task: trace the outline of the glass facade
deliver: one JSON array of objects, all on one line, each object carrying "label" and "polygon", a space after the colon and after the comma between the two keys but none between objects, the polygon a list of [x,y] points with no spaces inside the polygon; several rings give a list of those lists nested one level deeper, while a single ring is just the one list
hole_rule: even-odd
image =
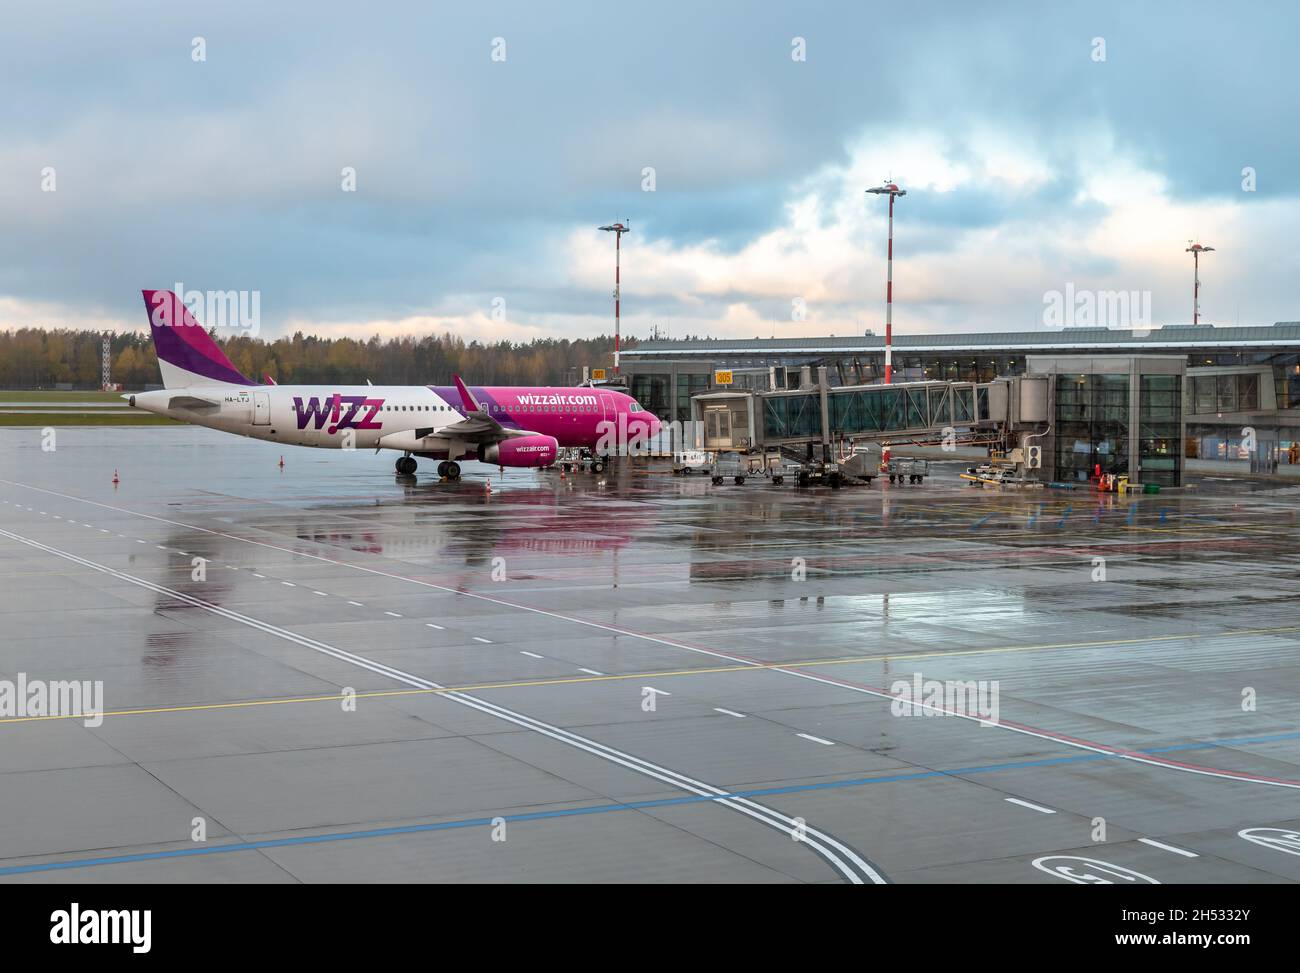
[{"label": "glass facade", "polygon": [[1191,387],[1190,407],[1193,414],[1204,415],[1227,412],[1251,411],[1260,409],[1259,378],[1258,374],[1225,374],[1221,375],[1200,375],[1188,376]]},{"label": "glass facade", "polygon": [[661,419],[671,419],[670,406],[671,375],[650,373],[632,373],[629,393],[645,409]]},{"label": "glass facade", "polygon": [[1056,390],[1055,440],[1056,446],[1055,465],[1059,479],[1087,481],[1099,465],[1102,473],[1128,474],[1129,401],[1129,375],[1063,374],[1057,377]]},{"label": "glass facade", "polygon": [[710,384],[710,375],[703,373],[691,373],[677,375],[677,397],[675,413],[670,418],[683,423],[691,420],[690,396],[706,391]]},{"label": "glass facade", "polygon": [[[1138,439],[1138,450],[1141,484],[1153,483],[1168,486],[1178,485],[1181,481],[1182,452],[1181,433],[1181,377],[1176,375],[1141,375],[1140,380]],[[1257,376],[1233,376],[1253,378]]]}]

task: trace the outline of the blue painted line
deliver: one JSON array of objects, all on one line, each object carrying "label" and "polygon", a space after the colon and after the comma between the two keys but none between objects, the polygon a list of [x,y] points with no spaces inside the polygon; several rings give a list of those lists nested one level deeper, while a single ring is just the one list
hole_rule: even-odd
[{"label": "blue painted line", "polygon": [[[379,837],[494,826],[498,819],[511,823],[545,820],[595,814],[707,803],[732,798],[756,798],[887,783],[904,782],[1117,759],[1114,754],[1088,753],[1060,757],[938,770],[901,773],[882,776],[747,790],[707,796],[687,795],[682,797],[517,814],[425,824],[215,845],[97,858],[38,863],[0,868],[0,876],[36,873],[106,865],[181,858]],[[1163,753],[1255,744],[1300,739],[1300,731],[1253,737],[1235,738],[1143,749],[1136,752],[1154,755]]]}]

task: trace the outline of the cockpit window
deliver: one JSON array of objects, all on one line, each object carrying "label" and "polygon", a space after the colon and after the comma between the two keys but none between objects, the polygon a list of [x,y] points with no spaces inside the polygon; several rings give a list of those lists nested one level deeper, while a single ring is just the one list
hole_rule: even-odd
[{"label": "cockpit window", "polygon": [[637,402],[633,401],[629,407],[629,412],[634,413],[641,411],[641,408]]}]

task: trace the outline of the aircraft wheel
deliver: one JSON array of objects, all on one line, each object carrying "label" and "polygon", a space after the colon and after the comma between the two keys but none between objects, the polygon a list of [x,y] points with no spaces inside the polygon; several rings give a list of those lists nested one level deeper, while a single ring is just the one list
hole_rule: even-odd
[{"label": "aircraft wheel", "polygon": [[593,474],[599,474],[603,472],[604,468],[604,463],[599,460],[594,460],[591,465],[591,470]]},{"label": "aircraft wheel", "polygon": [[415,459],[408,456],[404,456],[397,460],[396,466],[397,472],[403,475],[410,475],[414,474],[417,468],[417,463]]},{"label": "aircraft wheel", "polygon": [[772,483],[779,485],[783,483],[783,475],[777,475],[772,477]]},{"label": "aircraft wheel", "polygon": [[736,485],[743,485],[745,481],[745,476],[735,476],[734,481]]},{"label": "aircraft wheel", "polygon": [[453,461],[447,463],[447,467],[445,473],[446,477],[451,480],[458,480],[460,477],[460,469],[459,464]]},{"label": "aircraft wheel", "polygon": [[437,467],[437,473],[440,478],[444,478],[447,476],[448,462],[446,461],[440,461]]},{"label": "aircraft wheel", "polygon": [[723,482],[723,477],[719,476],[712,476],[711,482],[715,485],[721,485]]}]

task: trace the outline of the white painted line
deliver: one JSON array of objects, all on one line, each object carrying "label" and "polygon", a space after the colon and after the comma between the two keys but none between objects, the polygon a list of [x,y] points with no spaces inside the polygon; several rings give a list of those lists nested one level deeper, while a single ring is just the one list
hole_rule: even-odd
[{"label": "white painted line", "polygon": [[1200,857],[1197,853],[1165,844],[1153,839],[1143,837],[1138,839],[1142,843],[1174,853],[1186,857],[1193,858]]},{"label": "white painted line", "polygon": [[101,528],[100,532],[105,533],[107,534],[112,532],[107,529],[105,529]]},{"label": "white painted line", "polygon": [[146,543],[146,541],[142,539],[137,539],[137,543],[144,544]]},{"label": "white painted line", "polygon": [[280,583],[285,586],[296,587],[296,584],[286,581],[281,581]]},{"label": "white painted line", "polygon": [[648,686],[644,687],[650,690],[657,695],[670,696],[673,694],[667,691],[659,690],[656,687]]},{"label": "white painted line", "polygon": [[544,656],[528,651],[521,650],[521,654],[531,657],[535,659],[543,659]]},{"label": "white painted line", "polygon": [[604,673],[588,668],[584,668],[580,667],[578,671],[586,673],[595,676],[603,676]]},{"label": "white painted line", "polygon": [[438,625],[434,623],[425,623],[427,627],[439,630],[444,630],[444,626]]},{"label": "white painted line", "polygon": [[163,551],[166,551],[167,549],[165,546],[161,545],[155,545],[156,548]]},{"label": "white painted line", "polygon": [[265,576],[254,572],[253,577],[260,579],[264,579],[266,577]]},{"label": "white painted line", "polygon": [[358,607],[364,607],[364,605],[358,602],[349,600],[347,604]]},{"label": "white painted line", "polygon": [[404,617],[400,614],[395,612],[389,611],[385,611],[385,614],[394,617],[399,618]]},{"label": "white painted line", "polygon": [[824,745],[831,746],[835,744],[831,741],[804,733],[797,733],[796,735],[804,739]]},{"label": "white painted line", "polygon": [[312,592],[316,595],[324,597],[328,597],[328,594],[322,591],[315,590]]},{"label": "white painted line", "polygon": [[1015,798],[1004,798],[1007,802],[1011,803],[1046,814],[1056,814],[1055,810],[1037,805],[1032,803]]},{"label": "white painted line", "polygon": [[748,718],[743,714],[726,709],[714,707],[715,711],[727,715],[738,718]]},{"label": "white painted line", "polygon": [[492,644],[490,640],[482,637],[475,636],[473,639],[478,642],[488,644]]}]

